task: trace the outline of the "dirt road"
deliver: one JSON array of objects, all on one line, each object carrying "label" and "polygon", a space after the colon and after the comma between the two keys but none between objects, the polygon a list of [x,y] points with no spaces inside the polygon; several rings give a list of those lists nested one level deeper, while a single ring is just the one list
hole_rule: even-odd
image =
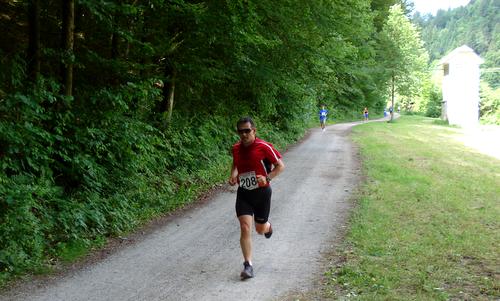
[{"label": "dirt road", "polygon": [[1,295],[0,300],[43,300],[47,301],[68,300],[148,300],[278,300],[291,294],[309,289],[325,270],[324,252],[330,250],[346,221],[348,211],[353,206],[349,200],[351,191],[355,188],[360,179],[357,153],[349,139],[350,128],[356,123],[332,125],[324,132],[319,129],[313,129],[307,139],[296,145],[284,154],[286,169],[273,183],[273,200],[270,218],[273,224],[274,236],[269,240],[254,233],[254,263],[255,278],[240,282],[239,276],[242,266],[242,259],[239,243],[239,226],[234,212],[235,188],[228,187],[217,193],[201,206],[175,218],[136,244],[131,244],[101,261],[64,276],[54,281],[25,284]]}]

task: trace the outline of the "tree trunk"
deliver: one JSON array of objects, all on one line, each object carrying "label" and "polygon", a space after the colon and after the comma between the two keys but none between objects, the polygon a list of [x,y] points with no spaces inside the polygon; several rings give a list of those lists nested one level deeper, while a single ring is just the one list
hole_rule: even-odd
[{"label": "tree trunk", "polygon": [[29,67],[28,71],[30,80],[34,82],[36,81],[40,73],[40,0],[31,0],[29,4],[29,36],[28,55]]},{"label": "tree trunk", "polygon": [[62,63],[62,75],[64,86],[64,95],[68,96],[72,96],[73,84],[73,64],[72,60],[74,47],[74,33],[75,27],[74,23],[75,13],[75,0],[63,0],[63,12],[62,35],[62,46],[64,53],[65,58]]},{"label": "tree trunk", "polygon": [[391,93],[391,103],[390,116],[391,114],[390,122],[394,121],[393,120],[394,110],[394,103],[395,85],[395,77],[393,73],[391,80],[392,78]]},{"label": "tree trunk", "polygon": [[173,77],[171,82],[170,85],[168,100],[168,107],[167,122],[170,123],[171,121],[172,114],[173,110],[174,99],[175,83],[175,77]]},{"label": "tree trunk", "polygon": [[174,96],[176,76],[176,70],[174,66],[171,58],[165,58],[164,67],[164,75],[166,79],[165,83],[162,90],[162,100],[157,107],[158,112],[162,115],[163,121],[164,126],[167,126],[171,121],[173,109],[174,101]]},{"label": "tree trunk", "polygon": [[[119,37],[118,33],[114,31],[111,35],[111,53],[110,53],[112,61],[113,60],[117,60],[119,57]],[[112,84],[114,85],[118,85],[119,81],[119,80],[118,76],[112,76],[111,81]]]},{"label": "tree trunk", "polygon": [[[128,58],[130,51],[130,43],[128,39],[126,39],[125,45],[124,49],[125,48],[124,52],[122,53],[122,57],[124,60],[128,60]],[[133,30],[134,23],[135,22],[131,21],[129,23],[128,29],[131,34]],[[138,2],[138,0],[134,0],[132,4],[130,5],[135,6],[136,6]]]},{"label": "tree trunk", "polygon": [[170,72],[167,76],[168,79],[163,88],[163,99],[162,103],[160,107],[161,112],[164,117],[164,124],[166,125],[170,123],[171,121],[173,109],[175,92],[175,84],[176,74],[175,70],[171,69],[172,68],[167,68],[167,72]]},{"label": "tree trunk", "polygon": [[118,34],[114,32],[111,36],[111,59],[115,60],[116,59],[118,58],[119,53],[118,49],[119,45],[118,41],[119,39]]}]

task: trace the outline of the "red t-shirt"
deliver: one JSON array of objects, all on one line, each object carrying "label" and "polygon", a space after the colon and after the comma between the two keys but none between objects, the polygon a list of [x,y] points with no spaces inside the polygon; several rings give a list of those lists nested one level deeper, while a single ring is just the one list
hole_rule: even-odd
[{"label": "red t-shirt", "polygon": [[[233,158],[233,162],[238,171],[238,176],[250,172],[255,172],[255,175],[260,175],[265,176],[268,174],[265,167],[264,160],[272,164],[276,164],[278,160],[282,158],[281,154],[275,149],[273,145],[263,140],[256,138],[252,144],[248,146],[244,146],[241,141],[233,145],[232,150]],[[265,186],[269,186],[268,182]]]}]

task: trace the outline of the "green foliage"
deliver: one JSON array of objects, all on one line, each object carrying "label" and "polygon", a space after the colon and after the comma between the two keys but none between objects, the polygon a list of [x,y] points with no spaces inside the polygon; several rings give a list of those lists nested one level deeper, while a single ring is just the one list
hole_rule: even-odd
[{"label": "green foliage", "polygon": [[481,82],[480,101],[480,118],[483,123],[500,125],[500,87],[493,89],[485,82]]},{"label": "green foliage", "polygon": [[406,112],[413,112],[422,114],[428,117],[432,117],[436,118],[441,116],[442,98],[442,93],[440,88],[430,78],[423,83],[422,92],[421,96],[415,98],[409,109],[408,105],[403,104],[403,107]]},{"label": "green foliage", "polygon": [[391,79],[387,87],[388,93],[391,100],[390,106],[395,106],[395,97],[398,96],[398,105],[401,105],[403,110],[408,111],[413,111],[416,103],[415,99],[422,98],[423,94],[422,88],[428,80],[430,76],[427,67],[428,55],[423,45],[418,28],[410,22],[409,18],[405,15],[401,5],[393,5],[390,9],[388,17],[379,38],[382,41],[381,46],[381,52],[385,54],[383,58],[387,67],[385,72]]},{"label": "green foliage", "polygon": [[398,94],[411,97],[411,96],[419,94],[425,74],[427,66],[428,55],[424,47],[417,27],[411,23],[409,19],[404,14],[400,5],[393,5],[390,10],[390,14],[384,27],[383,33],[390,44],[387,46],[394,48],[388,51],[393,55],[387,58],[391,61],[388,64],[390,67],[389,71],[394,75],[396,79],[395,83],[397,88]]},{"label": "green foliage", "polygon": [[430,91],[429,96],[429,100],[427,103],[426,107],[425,116],[437,118],[441,116],[442,104],[442,95],[441,91],[437,87],[433,86]]},{"label": "green foliage", "polygon": [[500,78],[497,71],[490,70],[500,66],[500,6],[497,0],[477,0],[471,2],[467,5],[446,11],[442,10],[438,11],[436,16],[422,16],[418,14],[414,16],[413,21],[422,27],[422,37],[425,42],[431,61],[438,60],[454,49],[463,45],[467,45],[476,51],[479,55],[485,59],[485,63],[480,68],[491,71],[482,72],[482,79],[487,81],[493,88],[497,88],[500,84]]},{"label": "green foliage", "polygon": [[[48,257],[58,255],[68,259],[76,257],[97,238],[129,230],[142,220],[180,206],[195,197],[199,191],[221,180],[221,170],[228,167],[228,150],[233,138],[229,133],[230,125],[221,117],[176,122],[177,128],[173,127],[165,134],[144,123],[121,114],[106,114],[105,104],[115,110],[125,106],[125,97],[103,91],[97,93],[102,110],[76,119],[69,112],[53,114],[43,108],[46,104],[42,99],[52,98],[45,89],[43,97],[37,94],[25,95],[17,94],[6,99],[1,116],[11,116],[0,121],[1,134],[2,173],[0,195],[0,219],[1,241],[0,264],[2,273],[13,274],[42,265]],[[20,125],[17,120],[33,120]]]}]

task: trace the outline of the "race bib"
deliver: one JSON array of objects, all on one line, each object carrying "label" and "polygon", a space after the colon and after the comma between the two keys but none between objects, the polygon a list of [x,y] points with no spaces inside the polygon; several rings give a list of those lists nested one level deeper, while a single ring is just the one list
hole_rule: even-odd
[{"label": "race bib", "polygon": [[258,188],[259,186],[257,180],[256,175],[254,171],[249,172],[243,173],[239,175],[239,179],[240,187],[248,190],[252,190]]}]

